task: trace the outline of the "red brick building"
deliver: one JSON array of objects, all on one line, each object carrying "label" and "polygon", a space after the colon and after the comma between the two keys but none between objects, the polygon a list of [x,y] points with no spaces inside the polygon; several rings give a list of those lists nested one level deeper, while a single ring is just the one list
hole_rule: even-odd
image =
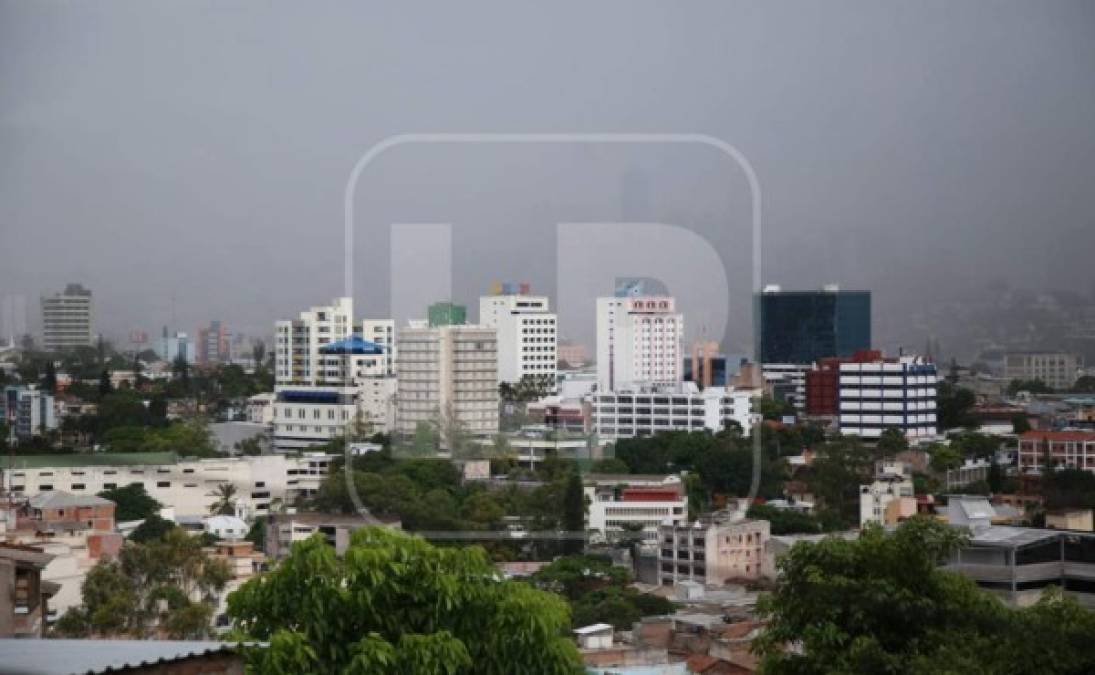
[{"label": "red brick building", "polygon": [[95,531],[113,531],[115,524],[115,504],[107,499],[91,495],[77,495],[57,490],[52,490],[29,497],[19,510],[17,524],[17,529],[43,528],[50,529],[85,529]]}]

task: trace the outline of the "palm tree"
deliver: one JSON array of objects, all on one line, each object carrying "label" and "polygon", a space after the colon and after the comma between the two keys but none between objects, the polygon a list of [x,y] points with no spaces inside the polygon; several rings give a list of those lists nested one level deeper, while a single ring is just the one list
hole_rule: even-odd
[{"label": "palm tree", "polygon": [[235,515],[235,496],[237,491],[235,486],[230,483],[222,483],[216,487],[218,488],[210,495],[216,497],[216,500],[209,508],[211,515]]}]

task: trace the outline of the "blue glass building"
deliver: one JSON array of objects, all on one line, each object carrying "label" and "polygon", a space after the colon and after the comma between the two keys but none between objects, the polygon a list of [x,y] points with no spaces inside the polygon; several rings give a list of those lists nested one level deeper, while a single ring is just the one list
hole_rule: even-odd
[{"label": "blue glass building", "polygon": [[758,298],[761,363],[811,364],[819,358],[852,355],[857,351],[871,348],[871,296],[869,291],[820,290],[816,291],[791,291],[773,290],[762,292]]}]

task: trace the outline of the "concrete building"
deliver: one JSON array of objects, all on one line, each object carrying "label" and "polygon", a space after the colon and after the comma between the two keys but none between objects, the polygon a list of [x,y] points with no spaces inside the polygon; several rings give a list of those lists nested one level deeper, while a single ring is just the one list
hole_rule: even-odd
[{"label": "concrete building", "polygon": [[706,429],[716,433],[732,422],[740,426],[744,434],[749,434],[758,418],[752,407],[752,399],[760,393],[756,390],[740,390],[713,386],[699,392],[694,383],[684,383],[676,387],[658,387],[597,393],[591,396],[593,429],[603,441],[653,435],[661,431],[693,431]]},{"label": "concrete building", "polygon": [[55,400],[53,396],[45,391],[34,388],[21,388],[17,390],[14,424],[15,435],[20,439],[29,439],[57,429],[58,423],[55,412]]},{"label": "concrete building", "polygon": [[557,316],[550,311],[549,300],[546,296],[535,296],[527,294],[527,284],[522,287],[522,294],[496,294],[481,297],[479,307],[479,325],[496,329],[498,356],[498,382],[516,383],[526,376],[543,381],[550,390],[554,390],[557,367]]},{"label": "concrete building", "polygon": [[1004,374],[1006,381],[1021,380],[1027,381],[1039,380],[1052,389],[1064,390],[1072,387],[1081,373],[1081,362],[1077,355],[1063,352],[1041,351],[1024,351],[1020,352],[1010,352],[1004,355]]},{"label": "concrete building", "polygon": [[860,485],[860,527],[873,523],[885,525],[893,525],[906,518],[916,514],[915,492],[910,472],[904,463],[895,461],[885,461],[879,463],[876,469],[875,481],[868,485]]},{"label": "concrete building", "polygon": [[42,344],[46,351],[63,351],[77,347],[93,345],[95,341],[93,304],[91,291],[78,284],[69,283],[63,291],[50,296],[41,298],[42,326]]},{"label": "concrete building", "polygon": [[1095,431],[1068,430],[1054,431],[1032,430],[1022,434],[1019,439],[1018,468],[1021,473],[1040,473],[1045,467],[1047,457],[1053,466],[1095,471]]},{"label": "concrete building", "polygon": [[[43,637],[48,609],[48,600],[57,590],[56,585],[42,580],[42,572],[53,557],[36,547],[0,542],[0,637]],[[1,667],[7,668],[10,664],[5,662]]]},{"label": "concrete building", "polygon": [[816,291],[784,291],[778,286],[772,285],[765,288],[758,298],[761,344],[760,363],[765,364],[811,364],[824,357],[846,356],[871,347],[871,297],[869,291],[842,291],[835,284]]},{"label": "concrete building", "polygon": [[158,354],[161,359],[169,363],[173,363],[181,359],[187,363],[193,365],[197,363],[197,351],[193,340],[186,332],[176,332],[169,336],[166,326],[158,344]]},{"label": "concrete building", "polygon": [[499,402],[497,371],[497,339],[495,329],[481,326],[455,325],[428,327],[419,323],[399,330],[397,341],[399,382],[398,386],[396,432],[411,436],[419,423],[439,424],[443,432],[442,445],[450,450],[450,430],[457,428],[474,436],[492,435],[498,432]]},{"label": "concrete building", "polygon": [[588,503],[586,530],[602,535],[610,541],[623,532],[626,525],[641,525],[643,540],[652,544],[657,540],[659,527],[665,524],[683,525],[688,519],[687,498],[680,475],[622,475],[588,474],[583,477],[585,495]]},{"label": "concrete building", "polygon": [[[371,431],[389,432],[394,421],[396,380],[391,348],[391,322],[387,320],[364,320],[361,335],[354,332],[353,305],[351,297],[336,298],[331,305],[314,307],[300,314],[297,320],[277,322],[275,328],[275,395],[273,430],[274,448],[279,451],[299,450],[340,437],[351,424],[363,423]],[[362,338],[363,333],[382,339],[380,343]]]},{"label": "concrete building", "polygon": [[376,363],[371,366],[368,372],[369,376],[383,376],[392,377],[396,376],[396,366],[397,358],[395,334],[395,321],[391,319],[364,319],[361,324],[361,335],[364,340],[380,346],[382,348],[382,352]]},{"label": "concrete building", "polygon": [[206,327],[199,329],[198,334],[196,355],[197,363],[204,366],[229,363],[232,357],[230,335],[219,320],[214,320]]},{"label": "concrete building", "polygon": [[801,413],[805,411],[806,405],[806,379],[813,366],[798,364],[788,364],[766,363],[760,367],[766,386],[772,393],[772,397],[776,400],[785,402],[793,406],[797,412]]},{"label": "concrete building", "polygon": [[599,392],[610,392],[640,385],[676,385],[682,381],[682,363],[683,315],[677,312],[674,298],[662,295],[658,296],[644,295],[642,284],[632,284],[617,289],[614,296],[597,298],[596,328],[598,388]]},{"label": "concrete building", "polygon": [[217,500],[216,492],[219,486],[229,484],[236,488],[237,514],[247,518],[269,513],[273,505],[291,506],[299,498],[314,494],[327,474],[335,456],[308,452],[300,456],[268,455],[210,459],[180,459],[173,453],[101,453],[94,455],[26,455],[14,457],[9,468],[0,469],[4,489],[17,498],[32,498],[40,493],[63,491],[81,498],[88,498],[102,491],[135,483],[143,484],[148,494],[180,516],[208,515],[210,506]]},{"label": "concrete building", "polygon": [[342,555],[350,545],[350,538],[353,532],[364,527],[379,526],[399,528],[399,523],[382,521],[370,515],[354,514],[302,513],[294,514],[277,514],[270,516],[266,523],[265,555],[272,560],[278,560],[288,555],[294,543],[306,540],[317,533],[322,534],[327,542],[335,548],[337,554]]},{"label": "concrete building", "polygon": [[772,575],[766,563],[766,551],[770,534],[769,521],[748,519],[734,520],[724,514],[719,514],[688,523],[673,525],[664,525],[659,528],[659,571],[661,583],[665,585],[688,581],[719,586],[734,579],[755,579]]},{"label": "concrete building", "polygon": [[1045,516],[1045,524],[1047,529],[1073,530],[1091,532],[1095,529],[1095,522],[1093,522],[1093,509],[1063,509],[1047,512]]},{"label": "concrete building", "polygon": [[911,442],[922,442],[937,439],[936,413],[937,375],[936,365],[921,357],[903,356],[899,357],[839,363],[839,399],[840,403],[839,426],[841,434],[859,436],[867,440],[878,439],[884,430],[892,428],[902,431]]}]

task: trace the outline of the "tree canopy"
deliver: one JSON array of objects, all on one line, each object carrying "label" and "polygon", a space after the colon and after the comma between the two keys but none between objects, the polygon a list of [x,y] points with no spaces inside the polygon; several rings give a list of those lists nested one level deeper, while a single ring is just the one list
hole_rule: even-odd
[{"label": "tree canopy", "polygon": [[[921,516],[905,522],[891,535],[876,526],[865,529],[858,541],[830,538],[815,544],[799,542],[778,563],[781,574],[777,589],[760,603],[760,614],[768,620],[767,630],[753,645],[763,659],[764,673],[789,673],[1083,673],[1095,671],[1095,615],[1051,590],[1033,608],[1011,609],[966,578],[937,566],[962,542],[959,531]],[[802,649],[785,649],[793,643]]]},{"label": "tree canopy", "polygon": [[564,599],[520,582],[502,580],[480,547],[436,547],[419,538],[380,528],[365,528],[354,533],[345,555],[341,557],[319,536],[294,545],[290,554],[275,570],[247,582],[229,598],[229,613],[246,637],[270,643],[251,654],[253,669],[265,673],[507,673],[581,673],[583,668],[576,647],[569,637],[570,615]]}]

